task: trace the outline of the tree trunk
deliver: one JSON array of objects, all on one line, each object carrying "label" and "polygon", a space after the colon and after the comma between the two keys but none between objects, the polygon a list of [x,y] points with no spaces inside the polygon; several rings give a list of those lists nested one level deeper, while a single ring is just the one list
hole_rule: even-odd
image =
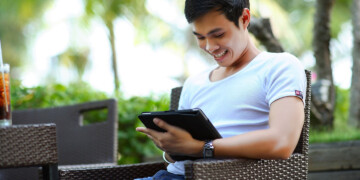
[{"label": "tree trunk", "polygon": [[312,112],[314,116],[312,119],[313,123],[315,120],[315,125],[319,125],[331,128],[333,125],[335,101],[335,89],[333,81],[329,46],[331,37],[329,23],[330,25],[330,15],[334,0],[317,0],[316,5],[316,11],[314,21],[314,30],[313,41],[314,55],[316,59],[316,70],[318,79],[316,83],[312,86]]},{"label": "tree trunk", "polygon": [[117,67],[117,55],[115,45],[115,38],[113,22],[112,21],[108,21],[106,24],[107,27],[109,31],[109,39],[111,48],[112,58],[112,66],[114,78],[115,91],[118,91],[120,87],[120,82]]},{"label": "tree trunk", "polygon": [[269,52],[282,52],[284,51],[282,47],[278,41],[273,34],[270,22],[268,18],[261,18],[259,19],[252,17],[249,28],[249,31],[264,45]]},{"label": "tree trunk", "polygon": [[352,13],[353,36],[354,37],[353,56],[352,78],[351,87],[351,92],[350,105],[351,103],[349,114],[349,124],[358,128],[360,128],[360,11],[359,13],[360,5],[360,1],[358,0],[353,0]]}]

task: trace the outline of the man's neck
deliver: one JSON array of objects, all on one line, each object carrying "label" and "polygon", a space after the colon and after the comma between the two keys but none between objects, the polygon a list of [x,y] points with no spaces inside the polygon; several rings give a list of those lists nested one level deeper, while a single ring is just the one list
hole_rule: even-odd
[{"label": "man's neck", "polygon": [[228,67],[224,67],[224,72],[230,73],[231,74],[235,73],[239,71],[248,65],[257,55],[261,53],[261,51],[255,47],[255,46],[250,40],[248,46],[244,51],[243,54],[240,56],[238,61],[237,61],[232,65]]}]

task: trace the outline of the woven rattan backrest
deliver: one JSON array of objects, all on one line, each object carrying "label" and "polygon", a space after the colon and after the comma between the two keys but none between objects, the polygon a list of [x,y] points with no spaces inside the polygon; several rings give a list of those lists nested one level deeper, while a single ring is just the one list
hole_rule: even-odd
[{"label": "woven rattan backrest", "polygon": [[299,141],[294,151],[294,153],[299,153],[303,154],[307,156],[308,155],[309,143],[309,138],[310,118],[310,114],[311,94],[311,71],[307,70],[305,70],[307,85],[306,89],[305,104],[304,110],[305,116],[304,123],[301,135],[299,139]]},{"label": "woven rattan backrest", "polygon": [[[50,164],[57,164],[58,160],[57,148],[56,141],[56,128],[55,124],[38,124],[36,125],[19,125],[15,126],[1,127],[0,132],[0,168],[4,168],[23,167]],[[1,174],[0,175],[0,179],[2,179]]]},{"label": "woven rattan backrest", "polygon": [[[294,153],[299,153],[307,155],[309,146],[309,136],[310,116],[310,112],[311,92],[311,71],[305,70],[306,77],[307,83],[306,93],[305,102],[305,106],[304,110],[305,116],[304,124],[302,130],[301,137],[300,135],[299,141],[294,151]],[[179,100],[181,95],[182,87],[177,87],[172,89],[171,93],[170,106],[170,110],[174,110],[178,109]]]},{"label": "woven rattan backrest", "polygon": [[[56,123],[59,161],[59,165],[87,164],[104,163],[116,163],[117,145],[117,104],[115,99],[109,99],[111,100],[97,101],[74,105],[64,106],[52,108],[36,109],[13,111],[13,124],[27,124],[52,123]],[[99,110],[102,109],[107,109],[107,119],[103,122],[82,126],[81,123],[82,113],[94,110]]]},{"label": "woven rattan backrest", "polygon": [[178,108],[180,96],[182,91],[182,87],[175,87],[177,88],[173,88],[171,91],[170,107],[170,110],[177,110]]}]

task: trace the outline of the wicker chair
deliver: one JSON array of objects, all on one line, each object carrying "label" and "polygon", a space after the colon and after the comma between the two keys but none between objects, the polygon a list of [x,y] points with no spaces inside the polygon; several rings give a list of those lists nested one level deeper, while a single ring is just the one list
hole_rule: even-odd
[{"label": "wicker chair", "polygon": [[[56,124],[35,124],[33,125],[16,125],[5,127],[0,127],[0,167],[1,171],[6,171],[17,170],[21,167],[42,167],[42,175],[43,179],[54,180],[58,179],[58,164],[58,157],[56,139]],[[0,173],[0,179],[4,180],[7,179],[14,179],[11,177],[9,177]],[[31,179],[30,177],[26,177],[23,179]]]},{"label": "wicker chair", "polygon": [[[65,106],[51,108],[22,110],[14,111],[12,115],[13,124],[26,124],[55,123],[57,128],[57,136],[58,158],[59,169],[69,169],[80,166],[81,167],[94,167],[112,165],[117,165],[117,159],[117,102],[113,99],[109,99],[110,100],[97,101]],[[12,177],[11,180],[19,179],[38,179],[38,173],[37,169],[31,168],[20,168],[16,170],[6,171],[0,172],[0,180],[2,176]],[[107,109],[107,116],[102,122],[89,124],[90,125],[82,125],[83,114],[100,110],[104,113]]]},{"label": "wicker chair", "polygon": [[[300,139],[294,152],[288,160],[281,160],[232,159],[218,160],[197,160],[185,165],[185,175],[186,179],[302,179],[300,180],[307,179],[308,169],[309,128],[310,114],[311,81],[311,72],[306,70],[307,84],[305,104],[305,119]],[[75,170],[59,170],[60,179],[130,179],[151,176],[157,171],[161,169],[165,169],[165,165],[162,161],[157,163],[148,163],[129,165],[121,165],[109,167],[97,168],[79,168]],[[172,89],[170,105],[172,109],[177,109],[181,91],[181,87]]]}]

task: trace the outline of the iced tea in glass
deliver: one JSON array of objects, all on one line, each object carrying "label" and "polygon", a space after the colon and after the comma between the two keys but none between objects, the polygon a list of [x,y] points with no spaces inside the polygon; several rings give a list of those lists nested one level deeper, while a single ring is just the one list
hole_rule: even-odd
[{"label": "iced tea in glass", "polygon": [[[4,64],[2,70],[0,66],[0,126],[7,126],[12,124],[11,117],[10,95],[10,68],[9,64]],[[3,74],[2,72],[3,70]]]}]

